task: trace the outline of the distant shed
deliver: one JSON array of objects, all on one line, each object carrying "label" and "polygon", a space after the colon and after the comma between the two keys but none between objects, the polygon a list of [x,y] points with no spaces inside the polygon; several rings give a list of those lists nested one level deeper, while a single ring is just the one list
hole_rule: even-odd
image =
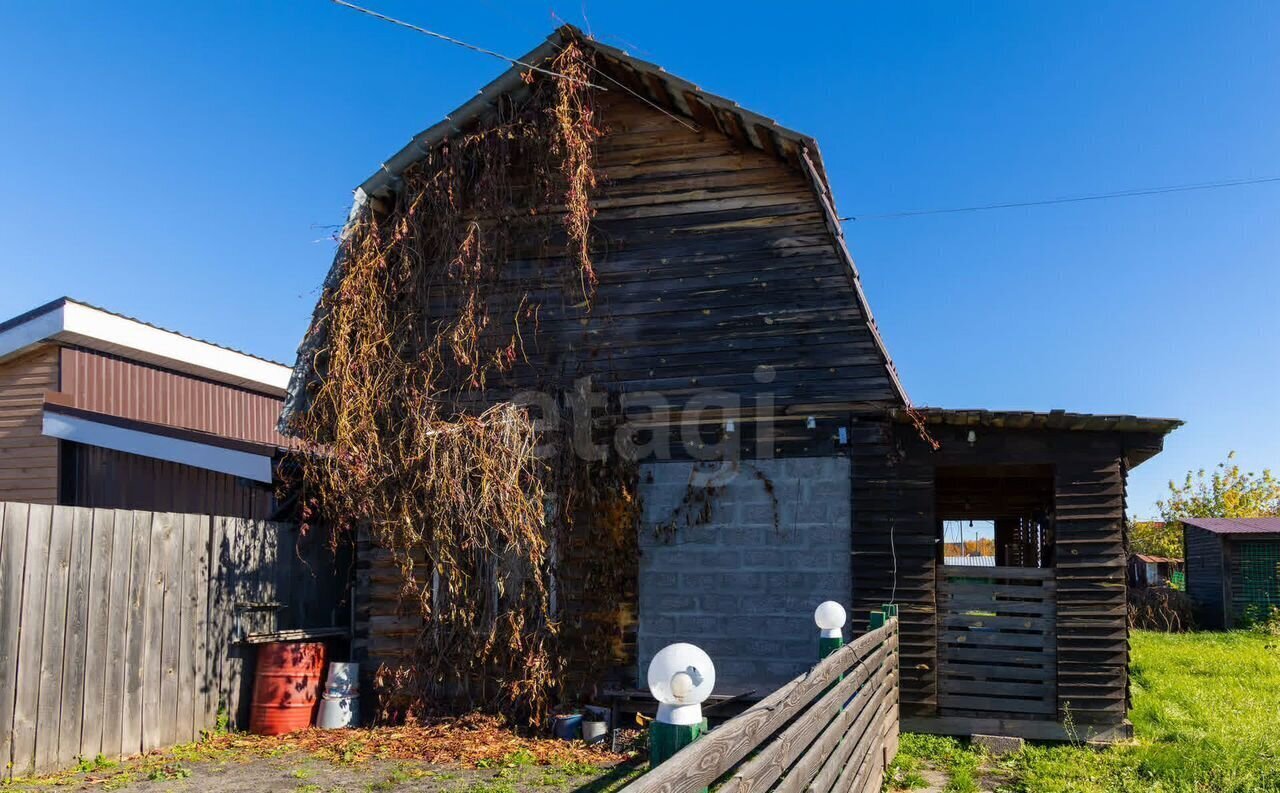
[{"label": "distant shed", "polygon": [[1131,553],[1128,560],[1128,576],[1130,588],[1144,588],[1154,586],[1168,586],[1172,582],[1176,583],[1184,568],[1184,560],[1180,558],[1172,558],[1140,553]]},{"label": "distant shed", "polygon": [[1231,628],[1268,613],[1271,608],[1280,608],[1280,517],[1259,518],[1189,518],[1183,520],[1187,592],[1197,607],[1200,620],[1206,627]]}]

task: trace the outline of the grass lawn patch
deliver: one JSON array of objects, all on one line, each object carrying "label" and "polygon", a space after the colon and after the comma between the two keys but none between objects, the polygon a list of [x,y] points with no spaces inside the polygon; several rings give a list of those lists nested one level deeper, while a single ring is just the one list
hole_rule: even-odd
[{"label": "grass lawn patch", "polygon": [[920,769],[928,765],[942,770],[961,769],[952,779],[956,793],[970,790],[964,778],[973,778],[973,768],[989,768],[1004,779],[999,789],[1020,793],[1251,793],[1280,790],[1280,638],[1256,632],[1167,634],[1137,631],[1132,636],[1131,678],[1135,742],[1101,749],[1081,745],[1035,746],[996,761],[956,740],[904,735],[901,760],[895,762],[889,789],[919,787]]}]

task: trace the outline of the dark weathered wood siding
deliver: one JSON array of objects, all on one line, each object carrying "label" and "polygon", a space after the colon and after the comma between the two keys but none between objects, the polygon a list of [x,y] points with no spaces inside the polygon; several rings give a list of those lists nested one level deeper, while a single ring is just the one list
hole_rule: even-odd
[{"label": "dark weathered wood siding", "polygon": [[1186,564],[1186,591],[1196,606],[1198,619],[1204,628],[1224,628],[1227,622],[1224,610],[1224,543],[1221,536],[1200,528],[1184,525],[1184,548]]},{"label": "dark weathered wood siding", "polygon": [[58,440],[42,435],[44,394],[58,390],[59,365],[57,347],[47,346],[38,348],[0,365],[0,500],[47,504],[55,504],[58,494]]},{"label": "dark weathered wood siding", "polygon": [[1125,451],[1158,442],[1144,435],[1095,431],[1021,430],[975,427],[976,441],[969,443],[965,427],[929,426],[941,449],[931,452],[911,426],[890,427],[887,436],[865,424],[855,435],[854,618],[861,621],[869,611],[893,598],[901,606],[902,640],[902,699],[904,715],[929,716],[937,711],[936,570],[938,523],[935,486],[939,466],[1042,465],[1053,472],[1055,551],[1057,686],[1058,719],[1068,711],[1079,725],[1117,725],[1125,718],[1128,648],[1124,540]]},{"label": "dark weathered wood siding", "polygon": [[272,485],[195,467],[94,446],[64,441],[62,445],[62,482],[61,503],[72,506],[198,513],[260,519],[272,517],[277,505]]},{"label": "dark weathered wood siding", "polygon": [[[853,459],[852,622],[855,632],[866,628],[870,613],[891,602],[900,606],[901,706],[904,717],[933,714],[937,706],[937,638],[936,634],[934,464],[919,438],[899,438],[900,430],[885,419],[865,419],[855,425],[851,437]],[[911,453],[899,456],[902,447],[911,446]]]},{"label": "dark weathered wood siding", "polygon": [[[591,375],[598,386],[625,394],[650,393],[676,408],[711,389],[739,397],[744,412],[750,413],[763,393],[780,409],[842,410],[852,406],[870,410],[898,404],[897,393],[856,296],[853,271],[842,258],[810,179],[795,167],[713,130],[694,131],[619,91],[600,96],[598,114],[605,133],[598,143],[596,165],[602,181],[593,196],[593,259],[599,282],[588,313],[571,286],[567,296],[561,282],[565,250],[555,234],[547,245],[540,227],[515,242],[512,260],[502,264],[504,283],[490,299],[491,322],[508,325],[524,300],[537,304],[537,332],[528,320],[522,325],[523,354],[508,376],[491,377],[485,399],[497,400],[526,387],[562,386]],[[445,300],[430,307],[436,318],[447,318],[454,307]]]},{"label": "dark weathered wood siding", "polygon": [[[854,297],[851,274],[826,227],[819,200],[806,177],[780,161],[714,131],[695,132],[621,94],[610,94],[600,110],[608,132],[599,145],[598,163],[606,179],[594,202],[599,211],[595,222],[602,249],[596,264],[600,279],[596,308],[580,347],[582,369],[625,391],[659,391],[678,404],[700,389],[715,388],[750,398],[767,390],[781,406],[859,403],[891,404],[895,399],[885,367]],[[756,376],[760,365],[773,368],[770,383]]]},{"label": "dark weathered wood siding", "polygon": [[1056,465],[1055,502],[1059,718],[1069,716],[1078,724],[1119,724],[1127,713],[1128,656],[1127,594],[1123,543],[1125,499],[1125,471],[1119,438],[1102,434],[1076,449],[1074,455],[1063,455]]},{"label": "dark weathered wood siding", "polygon": [[[619,91],[601,97],[598,109],[605,133],[596,150],[602,182],[594,197],[594,262],[600,280],[590,315],[556,296],[542,303],[537,336],[526,336],[526,356],[494,393],[592,375],[598,386],[621,394],[651,393],[675,409],[710,389],[737,397],[740,414],[751,415],[762,407],[780,414],[769,449],[758,448],[751,427],[744,427],[745,456],[832,454],[837,425],[848,426],[851,412],[881,413],[899,403],[892,382],[855,296],[852,271],[840,255],[810,181],[796,167],[713,130],[694,131]],[[370,663],[405,661],[419,624],[413,609],[400,606],[400,578],[386,553],[364,543],[359,548],[357,646]],[[858,432],[850,441],[870,466],[883,466],[887,425],[879,422],[866,431],[881,438],[877,446],[861,451]],[[529,257],[506,264],[511,280],[524,279],[548,262]],[[885,503],[875,488],[865,488],[854,499]],[[920,652],[921,635],[903,636]],[[806,415],[816,415],[814,430],[805,426]],[[538,241],[527,241],[526,250],[539,249]]]}]

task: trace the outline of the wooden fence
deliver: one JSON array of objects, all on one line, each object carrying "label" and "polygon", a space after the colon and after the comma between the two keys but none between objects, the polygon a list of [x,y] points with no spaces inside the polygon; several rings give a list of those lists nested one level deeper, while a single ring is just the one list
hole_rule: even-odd
[{"label": "wooden fence", "polygon": [[296,527],[287,524],[197,515],[0,503],[0,755],[6,778],[53,770],[73,764],[78,757],[122,756],[188,741],[214,726],[222,708],[234,716],[243,707],[247,673],[245,643],[288,629],[341,626],[349,622],[345,565],[314,537],[300,540]]},{"label": "wooden fence", "polygon": [[722,724],[628,786],[622,793],[694,793],[720,782],[716,793],[743,793],[770,790],[774,793],[796,793],[800,791],[852,793],[880,791],[886,767],[898,750],[898,621],[896,616],[841,649],[738,716]]}]

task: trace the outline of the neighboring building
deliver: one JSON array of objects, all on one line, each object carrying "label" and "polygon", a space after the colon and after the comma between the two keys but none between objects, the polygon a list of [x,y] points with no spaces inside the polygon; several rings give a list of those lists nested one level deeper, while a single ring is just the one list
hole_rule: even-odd
[{"label": "neighboring building", "polygon": [[1142,588],[1157,586],[1182,585],[1178,580],[1183,570],[1183,560],[1140,553],[1134,553],[1129,555],[1128,570],[1129,587]]},{"label": "neighboring building", "polygon": [[1202,625],[1212,628],[1232,628],[1256,619],[1269,617],[1273,609],[1280,608],[1280,517],[1255,518],[1182,518],[1186,559],[1186,591],[1197,607],[1197,615]]},{"label": "neighboring building", "polygon": [[[535,358],[518,361],[498,391],[507,393],[548,380],[538,375],[572,370],[617,394],[659,394],[673,410],[666,426],[677,438],[687,422],[714,438],[731,431],[741,434],[741,475],[706,490],[705,519],[668,543],[657,529],[686,503],[700,463],[652,457],[641,460],[642,525],[638,529],[639,558],[632,571],[638,592],[592,592],[633,616],[618,628],[630,648],[624,675],[634,688],[653,654],[669,641],[695,641],[715,658],[719,691],[764,693],[808,668],[814,659],[813,607],[828,597],[849,605],[853,632],[865,630],[869,612],[890,601],[901,606],[901,706],[905,729],[964,734],[982,732],[1043,738],[1125,734],[1128,650],[1124,532],[1127,471],[1162,450],[1163,436],[1182,422],[1121,416],[912,408],[867,305],[814,140],[565,26],[522,60],[541,65],[571,39],[590,52],[608,92],[593,95],[602,181],[594,194],[594,233],[608,245],[595,264],[600,280],[592,310],[552,307],[545,312]],[[403,172],[454,135],[484,123],[539,78],[521,66],[508,72],[392,157],[357,190],[353,214],[394,212]],[[357,591],[356,651],[370,668],[400,662],[418,631],[393,585]],[[993,522],[996,568],[943,565],[943,523],[956,520]],[[312,386],[325,374],[312,368],[325,344],[321,309],[300,350],[286,411],[306,411]],[[680,412],[707,388],[736,397],[738,422],[689,417]],[[389,555],[373,555],[365,562],[394,578]],[[929,288],[904,272],[903,290]],[[327,284],[344,273],[341,249]]]},{"label": "neighboring building", "polygon": [[277,363],[166,330],[63,297],[0,324],[0,500],[82,506],[172,511],[268,518],[275,509],[274,464],[287,441],[274,430],[290,369]]}]

